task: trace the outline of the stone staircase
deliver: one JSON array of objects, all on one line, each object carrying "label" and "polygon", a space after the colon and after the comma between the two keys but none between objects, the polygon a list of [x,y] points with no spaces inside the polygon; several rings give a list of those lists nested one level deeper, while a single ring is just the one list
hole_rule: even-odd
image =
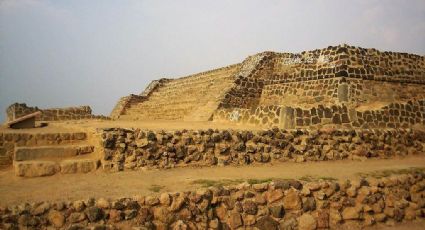
[{"label": "stone staircase", "polygon": [[95,147],[89,140],[86,133],[83,138],[70,143],[45,142],[38,145],[18,146],[14,148],[13,164],[16,176],[29,177],[49,176],[58,173],[62,173],[66,174],[71,173],[85,173],[96,170],[99,166],[99,157],[95,151]]},{"label": "stone staircase", "polygon": [[133,106],[126,111],[126,114],[121,116],[120,119],[131,120],[177,120],[200,121],[206,121],[210,119],[213,113],[217,108],[221,99],[228,90],[232,87],[234,80],[234,75],[240,67],[236,65],[215,70],[200,74],[168,81],[151,93],[147,100]]}]

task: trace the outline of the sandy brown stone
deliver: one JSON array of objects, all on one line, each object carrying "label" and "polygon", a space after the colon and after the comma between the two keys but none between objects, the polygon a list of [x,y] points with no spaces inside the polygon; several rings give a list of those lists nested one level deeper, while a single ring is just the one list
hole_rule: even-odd
[{"label": "sandy brown stone", "polygon": [[286,209],[293,210],[297,210],[301,209],[302,204],[299,192],[293,189],[288,189],[290,190],[286,191],[283,201],[284,208]]},{"label": "sandy brown stone", "polygon": [[299,224],[298,226],[300,230],[315,230],[317,226],[317,223],[315,218],[311,215],[307,213],[305,213],[299,217]]},{"label": "sandy brown stone", "polygon": [[63,226],[64,226],[65,222],[65,218],[63,214],[61,212],[53,210],[51,210],[48,214],[48,220],[54,227],[59,228]]}]

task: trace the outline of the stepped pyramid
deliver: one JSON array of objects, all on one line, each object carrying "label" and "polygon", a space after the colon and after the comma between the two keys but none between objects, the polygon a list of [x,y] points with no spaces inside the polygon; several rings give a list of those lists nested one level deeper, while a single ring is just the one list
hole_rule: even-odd
[{"label": "stepped pyramid", "polygon": [[210,121],[249,124],[267,127],[291,128],[320,127],[388,128],[409,127],[416,125],[425,125],[425,57],[413,54],[381,51],[346,45],[341,45],[297,53],[264,52],[248,57],[241,63],[175,79],[162,79],[152,82],[141,95],[130,95],[120,99],[111,114],[113,119],[134,120],[170,120],[193,121]]}]

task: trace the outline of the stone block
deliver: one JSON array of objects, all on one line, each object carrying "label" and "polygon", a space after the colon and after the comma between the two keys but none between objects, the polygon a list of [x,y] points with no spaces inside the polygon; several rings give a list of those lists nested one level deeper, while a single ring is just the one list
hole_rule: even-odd
[{"label": "stone block", "polygon": [[24,161],[31,160],[46,159],[50,160],[76,156],[80,154],[92,152],[94,148],[91,146],[77,146],[74,145],[70,146],[58,146],[36,147],[22,147],[16,148],[14,155],[14,161]]},{"label": "stone block", "polygon": [[77,160],[71,159],[69,160],[65,160],[60,163],[60,169],[61,173],[67,174],[72,173],[85,173],[93,171],[97,169],[98,165],[98,160],[88,159],[79,159]]},{"label": "stone block", "polygon": [[48,176],[53,175],[61,170],[59,166],[56,162],[50,161],[32,161],[18,162],[14,162],[15,175],[23,177],[33,177]]}]

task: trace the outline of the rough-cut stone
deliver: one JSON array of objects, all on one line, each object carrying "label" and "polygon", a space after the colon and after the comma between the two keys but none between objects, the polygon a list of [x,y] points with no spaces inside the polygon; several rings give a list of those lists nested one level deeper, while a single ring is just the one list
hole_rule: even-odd
[{"label": "rough-cut stone", "polygon": [[268,203],[272,203],[281,199],[283,196],[284,195],[281,189],[278,189],[274,190],[270,190],[265,193],[265,197]]},{"label": "rough-cut stone", "polygon": [[98,160],[86,159],[80,159],[78,160],[65,160],[60,163],[61,171],[61,173],[85,173],[93,171],[97,169],[98,165]]},{"label": "rough-cut stone", "polygon": [[254,225],[259,229],[276,230],[278,230],[279,227],[279,223],[275,220],[269,216],[264,216],[258,219],[256,224]]},{"label": "rough-cut stone", "polygon": [[90,222],[95,222],[103,218],[103,213],[102,209],[101,209],[97,207],[89,207],[86,211],[87,218],[88,218]]},{"label": "rough-cut stone", "polygon": [[37,206],[37,207],[33,209],[32,214],[35,215],[39,215],[43,214],[50,209],[51,206],[50,203],[46,202],[42,202],[42,203]]},{"label": "rough-cut stone", "polygon": [[86,215],[84,213],[74,212],[75,213],[71,213],[71,214],[68,218],[71,223],[77,223],[85,220],[86,219]]},{"label": "rough-cut stone", "polygon": [[244,201],[243,204],[243,208],[244,212],[248,214],[255,215],[257,212],[257,206],[255,202],[248,200],[249,201]]},{"label": "rough-cut stone", "polygon": [[86,206],[84,201],[82,200],[76,200],[78,201],[74,201],[72,204],[72,205],[77,212],[80,212],[84,210]]},{"label": "rough-cut stone", "polygon": [[172,203],[170,207],[170,210],[173,211],[178,211],[184,204],[186,200],[186,197],[182,194],[180,195],[179,196],[174,198]]},{"label": "rough-cut stone", "polygon": [[171,198],[169,194],[167,193],[162,193],[160,196],[159,200],[161,204],[166,206],[170,205],[171,201]]},{"label": "rough-cut stone", "polygon": [[330,217],[329,212],[328,210],[320,209],[322,210],[318,210],[317,215],[317,228],[321,229],[325,229],[329,228],[329,221]]},{"label": "rough-cut stone", "polygon": [[300,196],[298,191],[294,190],[295,189],[291,189],[287,191],[284,197],[283,202],[284,208],[290,210],[297,210],[301,209],[301,205],[302,205]]},{"label": "rough-cut stone", "polygon": [[108,209],[110,207],[110,203],[107,199],[103,198],[99,198],[96,202],[96,206],[103,209]]},{"label": "rough-cut stone", "polygon": [[237,228],[242,226],[243,224],[242,219],[240,214],[234,212],[230,214],[228,218],[228,222],[229,226],[233,229],[237,229]]},{"label": "rough-cut stone", "polygon": [[342,215],[343,220],[355,220],[360,218],[360,209],[357,207],[347,207],[343,210]]},{"label": "rough-cut stone", "polygon": [[158,198],[154,196],[148,196],[147,198],[146,196],[145,203],[150,206],[154,206],[156,205],[160,203],[158,202],[160,202]]},{"label": "rough-cut stone", "polygon": [[300,230],[315,230],[317,226],[317,223],[315,218],[311,215],[307,213],[302,214],[299,219],[299,224],[298,226]]},{"label": "rough-cut stone", "polygon": [[272,206],[269,208],[270,212],[271,215],[276,218],[282,218],[284,214],[284,209],[282,205],[274,205],[276,206]]},{"label": "rough-cut stone", "polygon": [[65,223],[65,219],[64,215],[60,212],[55,210],[51,210],[48,214],[48,220],[53,226],[57,228],[61,228]]},{"label": "rough-cut stone", "polygon": [[56,174],[60,169],[59,165],[55,162],[51,161],[25,161],[23,162],[15,162],[14,165],[15,171],[15,175],[25,177],[33,177],[48,176]]}]

